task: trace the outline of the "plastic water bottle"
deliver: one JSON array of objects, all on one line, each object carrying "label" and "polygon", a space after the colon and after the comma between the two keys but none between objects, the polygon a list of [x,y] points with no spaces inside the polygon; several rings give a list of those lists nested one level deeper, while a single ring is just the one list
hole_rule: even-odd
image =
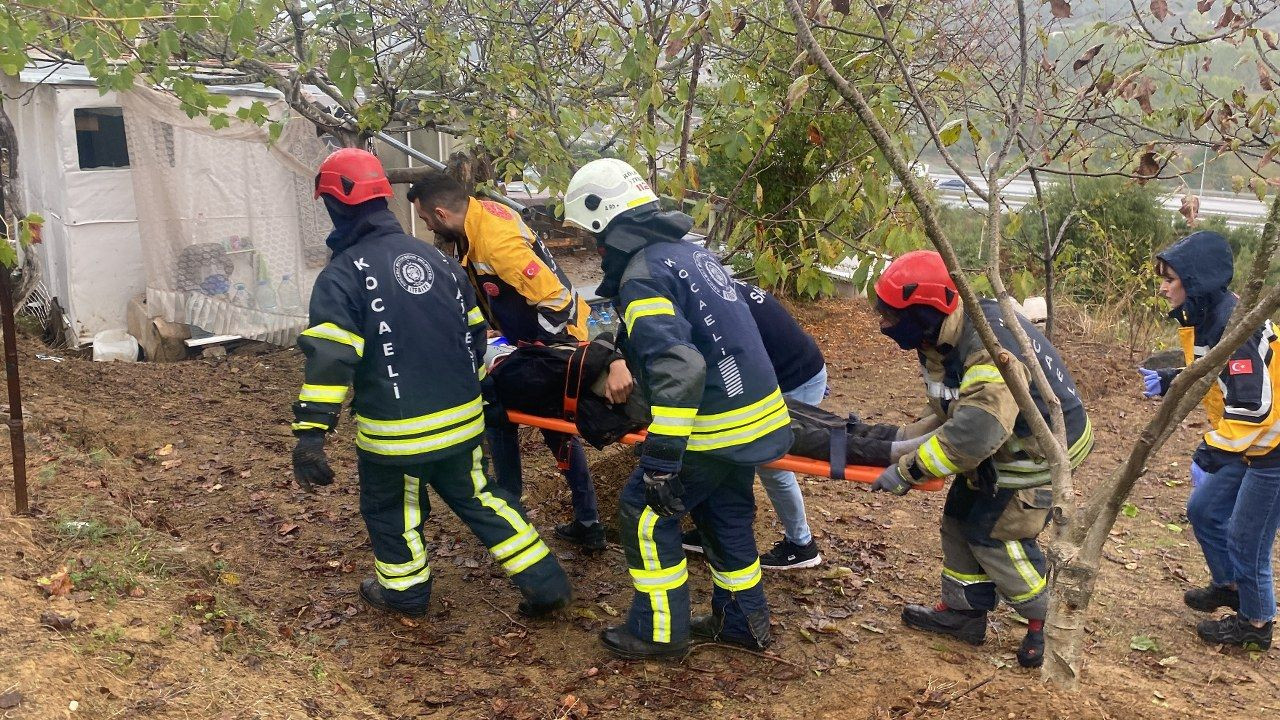
[{"label": "plastic water bottle", "polygon": [[610,325],[614,323],[614,319],[606,306],[599,309],[600,323],[603,325]]},{"label": "plastic water bottle", "polygon": [[276,294],[266,279],[259,280],[255,294],[257,308],[262,311],[273,313],[277,311],[278,304]]},{"label": "plastic water bottle", "polygon": [[300,292],[298,285],[293,281],[290,274],[284,274],[278,288],[278,297],[281,313],[291,315],[296,315],[301,314],[302,308],[302,304]]},{"label": "plastic water bottle", "polygon": [[233,305],[248,308],[252,308],[254,304],[253,298],[249,293],[244,283],[236,283],[234,296],[231,301]]}]

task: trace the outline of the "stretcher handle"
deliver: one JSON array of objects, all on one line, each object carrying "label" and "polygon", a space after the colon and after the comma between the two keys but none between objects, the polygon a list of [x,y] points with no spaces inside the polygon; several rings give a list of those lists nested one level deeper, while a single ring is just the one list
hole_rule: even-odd
[{"label": "stretcher handle", "polygon": [[[791,455],[786,455],[778,460],[765,464],[764,467],[793,471],[819,477],[829,477],[830,464],[825,461]],[[507,414],[511,422],[569,434],[577,434],[577,427],[572,423],[559,419],[541,417],[508,409]],[[857,465],[846,465],[845,470],[845,480],[867,484],[872,484],[884,469],[880,467]],[[943,478],[934,478],[913,486],[914,490],[931,491],[940,491],[943,487]],[[618,442],[629,445],[635,444],[645,440],[645,431],[625,434]]]}]

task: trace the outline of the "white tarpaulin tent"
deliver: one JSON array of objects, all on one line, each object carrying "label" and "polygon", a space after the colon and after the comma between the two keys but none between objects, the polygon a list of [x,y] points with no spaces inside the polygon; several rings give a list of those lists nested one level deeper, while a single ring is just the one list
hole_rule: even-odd
[{"label": "white tarpaulin tent", "polygon": [[[148,88],[102,95],[81,66],[28,67],[17,80],[4,77],[5,103],[19,138],[20,168],[26,208],[45,217],[41,254],[47,284],[71,319],[71,342],[82,341],[103,329],[124,328],[128,300],[145,292],[149,311],[173,322],[192,324],[213,333],[238,335],[288,345],[304,325],[309,290],[328,257],[322,241],[330,228],[322,204],[312,199],[314,169],[329,149],[307,120],[290,119],[277,143],[271,144],[265,129],[232,120],[232,127],[215,132],[204,118],[189,119],[173,98]],[[258,99],[268,103],[273,118],[285,117],[287,108],[276,91],[235,85],[216,90],[231,96],[230,113]]]}]

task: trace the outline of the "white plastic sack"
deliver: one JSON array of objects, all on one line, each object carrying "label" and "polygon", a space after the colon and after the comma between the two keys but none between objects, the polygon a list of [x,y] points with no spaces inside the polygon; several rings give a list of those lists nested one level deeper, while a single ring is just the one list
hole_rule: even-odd
[{"label": "white plastic sack", "polygon": [[137,362],[139,345],[137,340],[124,329],[111,329],[98,332],[93,339],[93,361],[98,362],[120,361],[125,362]]}]

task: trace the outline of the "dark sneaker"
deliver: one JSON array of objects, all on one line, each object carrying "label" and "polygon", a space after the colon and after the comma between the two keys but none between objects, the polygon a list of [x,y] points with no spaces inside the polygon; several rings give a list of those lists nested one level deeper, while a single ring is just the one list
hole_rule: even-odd
[{"label": "dark sneaker", "polygon": [[690,632],[691,640],[699,642],[715,642],[733,645],[755,651],[766,650],[772,643],[772,637],[765,622],[763,639],[724,633],[723,628],[723,617],[713,614],[695,616],[691,619]]},{"label": "dark sneaker", "polygon": [[1044,647],[1044,638],[1043,631],[1032,631],[1028,630],[1016,654],[1019,665],[1024,668],[1038,668],[1043,665]]},{"label": "dark sneaker", "polygon": [[683,549],[689,552],[700,553],[704,552],[700,531],[696,528],[682,534],[682,545]]},{"label": "dark sneaker", "polygon": [[359,595],[367,604],[376,609],[386,612],[397,613],[412,618],[421,618],[427,614],[426,608],[406,608],[389,603],[384,596],[382,587],[375,578],[365,578],[361,583],[359,590]]},{"label": "dark sneaker", "polygon": [[1184,594],[1184,602],[1189,608],[1203,612],[1212,612],[1221,607],[1227,607],[1235,610],[1239,610],[1239,597],[1237,589],[1221,586],[1211,585],[1206,587],[1187,590]]},{"label": "dark sneaker", "polygon": [[1271,647],[1273,622],[1269,622],[1260,629],[1238,615],[1232,614],[1217,620],[1204,620],[1197,625],[1197,633],[1201,639],[1208,643],[1215,644],[1237,645],[1250,650],[1267,650]]},{"label": "dark sneaker", "polygon": [[905,606],[902,612],[902,620],[906,625],[923,631],[952,636],[972,645],[981,645],[985,640],[987,625],[986,611],[976,610],[955,610],[940,604],[934,607],[910,604]]},{"label": "dark sneaker", "polygon": [[553,532],[556,537],[578,545],[588,552],[596,552],[604,550],[606,546],[605,532],[603,524],[598,521],[589,525],[576,520],[569,523],[556,525]]},{"label": "dark sneaker", "polygon": [[682,656],[689,650],[687,641],[668,643],[657,643],[641,639],[632,634],[625,626],[620,625],[607,628],[599,633],[599,639],[606,649],[623,659],[634,660],[644,660],[674,658]]},{"label": "dark sneaker", "polygon": [[791,570],[815,567],[821,564],[823,560],[820,554],[815,540],[811,540],[807,545],[800,546],[784,538],[776,543],[772,549],[760,556],[760,566],[765,569],[774,570]]}]

